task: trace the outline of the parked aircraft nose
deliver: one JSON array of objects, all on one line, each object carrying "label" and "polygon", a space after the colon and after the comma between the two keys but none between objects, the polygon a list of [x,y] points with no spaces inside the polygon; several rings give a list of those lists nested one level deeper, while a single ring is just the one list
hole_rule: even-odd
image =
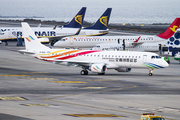
[{"label": "parked aircraft nose", "polygon": [[58,40],[56,43],[55,42],[53,46],[59,46],[60,44],[60,42]]},{"label": "parked aircraft nose", "polygon": [[164,59],[162,65],[164,67],[168,67],[169,65]]}]

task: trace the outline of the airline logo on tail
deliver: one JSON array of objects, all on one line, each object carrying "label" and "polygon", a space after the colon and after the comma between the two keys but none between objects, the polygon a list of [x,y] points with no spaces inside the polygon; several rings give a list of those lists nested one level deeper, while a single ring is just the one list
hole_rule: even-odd
[{"label": "airline logo on tail", "polygon": [[36,40],[31,36],[27,36],[29,37],[25,37],[30,43],[31,41],[32,40]]},{"label": "airline logo on tail", "polygon": [[78,15],[75,17],[75,21],[81,25],[82,25],[82,15]]},{"label": "airline logo on tail", "polygon": [[100,22],[107,27],[107,17],[109,16],[103,16],[100,18]]},{"label": "airline logo on tail", "polygon": [[173,28],[169,28],[174,32],[176,32],[176,31],[178,28],[178,26],[174,25]]},{"label": "airline logo on tail", "polygon": [[178,32],[177,32],[171,37],[170,37],[167,43],[169,45],[180,45],[180,33]]},{"label": "airline logo on tail", "polygon": [[166,31],[156,36],[162,37],[160,38],[166,39],[170,38],[172,35],[173,37],[173,35],[179,27],[180,25],[180,18],[176,18],[173,22],[168,28]]}]

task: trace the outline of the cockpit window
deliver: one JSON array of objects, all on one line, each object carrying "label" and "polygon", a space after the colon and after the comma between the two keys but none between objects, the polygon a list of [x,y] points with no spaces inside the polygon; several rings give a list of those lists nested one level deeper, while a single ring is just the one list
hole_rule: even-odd
[{"label": "cockpit window", "polygon": [[65,39],[60,39],[60,41],[65,41]]},{"label": "cockpit window", "polygon": [[158,59],[162,58],[160,56],[156,56],[157,60]]},{"label": "cockpit window", "polygon": [[151,56],[151,59],[156,59],[154,58],[159,59],[162,57],[158,56]]},{"label": "cockpit window", "polygon": [[4,33],[0,28],[0,35],[4,35]]},{"label": "cockpit window", "polygon": [[154,59],[155,57],[156,56],[152,56],[151,59]]}]

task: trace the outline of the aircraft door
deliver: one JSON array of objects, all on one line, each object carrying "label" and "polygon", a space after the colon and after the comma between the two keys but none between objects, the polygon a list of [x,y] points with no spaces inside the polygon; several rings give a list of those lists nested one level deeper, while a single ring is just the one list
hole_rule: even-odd
[{"label": "aircraft door", "polygon": [[143,63],[146,63],[147,61],[147,55],[143,55]]},{"label": "aircraft door", "polygon": [[70,39],[70,43],[71,45],[74,44],[74,38],[72,37],[68,38]]}]

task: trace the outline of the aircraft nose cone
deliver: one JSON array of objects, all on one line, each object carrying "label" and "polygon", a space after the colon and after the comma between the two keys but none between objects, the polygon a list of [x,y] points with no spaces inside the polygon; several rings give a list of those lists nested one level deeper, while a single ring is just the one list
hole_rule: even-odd
[{"label": "aircraft nose cone", "polygon": [[163,67],[168,67],[169,65],[165,60],[163,63]]},{"label": "aircraft nose cone", "polygon": [[53,46],[58,46],[59,42],[57,42],[59,41],[55,42]]}]

